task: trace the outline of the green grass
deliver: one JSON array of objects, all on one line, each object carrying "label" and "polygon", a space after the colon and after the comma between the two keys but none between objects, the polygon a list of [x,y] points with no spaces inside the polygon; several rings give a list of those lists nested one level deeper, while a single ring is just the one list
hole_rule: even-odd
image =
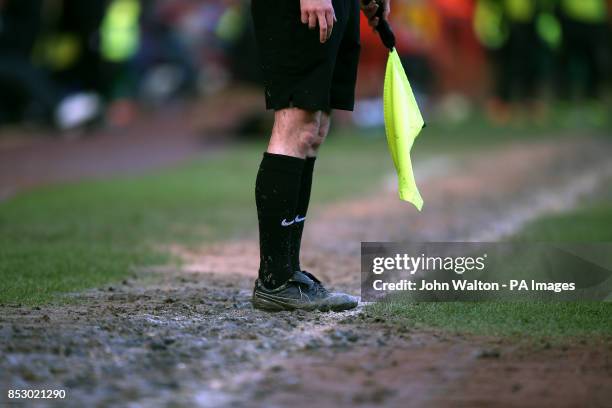
[{"label": "green grass", "polygon": [[[518,335],[532,338],[545,337],[569,337],[612,336],[612,302],[502,302],[498,301],[476,302],[415,302],[402,295],[395,295],[371,306],[368,311],[375,317],[386,317],[400,324],[415,327],[432,327],[450,331],[486,335]],[[510,239],[516,242],[612,242],[612,189],[609,194],[598,203],[564,214],[545,216],[529,224],[518,234]],[[523,270],[507,277],[515,279]],[[506,270],[498,273],[507,273],[512,271]],[[478,277],[486,281],[486,277]]]},{"label": "green grass", "polygon": [[[56,294],[93,287],[119,280],[130,273],[132,267],[172,262],[168,254],[159,249],[165,244],[180,243],[187,245],[221,240],[255,233],[256,221],[253,193],[256,171],[264,146],[260,144],[245,144],[220,153],[211,154],[177,168],[139,177],[120,178],[44,188],[20,195],[0,205],[0,303],[41,303],[54,299]],[[348,137],[331,137],[317,166],[313,200],[314,206],[356,194],[362,194],[375,185],[392,169],[383,140]]]},{"label": "green grass", "polygon": [[[0,304],[11,303],[35,304],[52,300],[59,294],[98,286],[121,279],[130,273],[133,267],[174,262],[167,253],[160,249],[164,244],[177,243],[192,245],[255,234],[256,221],[253,194],[255,174],[264,146],[259,142],[237,146],[223,152],[211,154],[175,168],[137,177],[117,177],[101,181],[91,181],[37,189],[0,204]],[[313,206],[365,193],[393,170],[387,151],[382,129],[357,132],[336,132],[324,146],[315,171],[316,181],[313,192]],[[433,154],[454,154],[514,140],[525,141],[551,134],[544,128],[528,132],[505,129],[492,129],[477,121],[460,127],[450,128],[431,123],[415,145],[414,156],[417,162]]]},{"label": "green grass", "polygon": [[456,123],[448,123],[432,121],[428,123],[423,133],[424,137],[420,137],[415,144],[415,153],[417,157],[424,153],[434,152],[441,153],[462,153],[472,151],[476,145],[479,148],[488,148],[511,142],[534,143],[549,139],[559,140],[580,137],[607,137],[612,129],[611,127],[569,126],[562,124],[562,118],[567,116],[567,111],[556,109],[553,114],[554,118],[544,124],[539,125],[531,123],[511,124],[504,126],[495,126],[489,123],[481,113],[474,113],[466,122]]},{"label": "green grass", "polygon": [[383,317],[408,327],[421,328],[425,327],[441,329],[446,331],[490,336],[515,336],[536,338],[541,337],[559,338],[564,337],[612,336],[612,303],[590,302],[541,303],[533,302],[442,302],[406,303],[400,299],[380,302],[370,307],[369,312],[376,317]]},{"label": "green grass", "polygon": [[536,220],[528,225],[516,236],[511,239],[518,241],[564,242],[612,242],[612,189],[600,201],[585,208],[580,208],[565,214],[550,215]]}]

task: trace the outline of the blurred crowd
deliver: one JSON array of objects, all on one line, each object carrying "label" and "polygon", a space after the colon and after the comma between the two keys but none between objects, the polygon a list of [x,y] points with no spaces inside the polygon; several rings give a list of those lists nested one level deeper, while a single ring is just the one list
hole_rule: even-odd
[{"label": "blurred crowd", "polygon": [[[572,111],[578,109],[590,124],[604,125],[609,115],[607,101],[612,75],[612,0],[392,0],[392,26],[399,41],[397,46],[410,80],[422,104],[439,113],[439,117],[452,121],[463,121],[477,108],[481,108],[492,122],[504,125],[514,122],[541,123],[556,119],[551,113],[551,108]],[[362,74],[366,77],[380,77],[381,73],[371,74],[367,72],[376,70],[375,64],[383,57],[366,44]],[[375,34],[365,28],[362,32],[364,43],[376,42]],[[377,92],[373,87],[368,93]]]},{"label": "blurred crowd", "polygon": [[[103,122],[118,126],[130,125],[139,110],[157,107],[189,98],[209,98],[233,84],[258,83],[259,75],[250,17],[250,0],[0,0],[0,123],[38,123],[65,129]],[[424,106],[454,120],[465,118],[476,107],[482,107],[492,121],[505,124],[525,115],[538,121],[546,117],[548,107],[555,102],[588,106],[594,121],[606,120],[606,103],[612,69],[612,0],[392,0],[392,26],[398,39],[397,48],[418,97]],[[358,89],[359,107],[367,109],[368,101],[379,102],[387,53],[364,20],[362,24],[362,56]],[[368,115],[354,115],[366,121]]]},{"label": "blurred crowd", "polygon": [[102,121],[118,126],[130,124],[139,108],[160,106],[171,101],[200,95],[204,97],[218,91],[231,81],[253,81],[257,79],[255,57],[251,39],[247,4],[241,1],[144,0],[0,0],[0,123],[23,122],[45,123],[64,129]]}]

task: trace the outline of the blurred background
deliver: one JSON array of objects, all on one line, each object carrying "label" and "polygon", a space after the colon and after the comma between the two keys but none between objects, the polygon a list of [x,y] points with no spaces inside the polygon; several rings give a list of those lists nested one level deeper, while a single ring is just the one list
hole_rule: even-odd
[{"label": "blurred background", "polygon": [[[199,130],[257,131],[263,104],[258,88],[259,73],[249,10],[250,1],[235,0],[0,0],[0,126],[26,125],[46,128],[53,136],[77,128],[126,128],[173,106]],[[563,119],[569,122],[603,127],[609,118],[606,110],[612,69],[611,0],[392,0],[392,24],[398,38],[398,51],[429,121],[463,122],[479,112],[492,124],[505,125],[521,122],[540,124],[557,119],[554,110],[564,110]],[[343,117],[341,123],[363,127],[382,124],[381,93],[386,52],[371,29],[362,21],[363,54],[361,63],[356,114]]]},{"label": "blurred background", "polygon": [[[143,170],[175,163],[242,138],[264,144],[271,127],[272,116],[265,108],[248,0],[0,0],[0,199],[36,185]],[[398,40],[397,48],[428,124],[428,140],[465,141],[479,131],[492,139],[504,132],[517,136],[535,133],[551,134],[568,131],[578,135],[587,130],[605,133],[610,131],[612,59],[612,0],[392,0],[392,24]],[[362,48],[355,113],[336,112],[332,137],[338,132],[361,138],[383,139],[382,89],[387,52],[362,16]]]}]

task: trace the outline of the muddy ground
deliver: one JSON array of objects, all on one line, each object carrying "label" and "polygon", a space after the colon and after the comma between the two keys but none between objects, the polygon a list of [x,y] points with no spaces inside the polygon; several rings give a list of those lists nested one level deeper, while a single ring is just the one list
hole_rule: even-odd
[{"label": "muddy ground", "polygon": [[[612,406],[612,339],[596,339],[558,343],[453,334],[438,330],[409,329],[368,315],[364,307],[341,313],[266,313],[251,309],[249,298],[257,268],[257,247],[254,233],[251,238],[196,248],[173,246],[168,249],[184,259],[183,265],[138,270],[122,283],[72,295],[72,301],[62,306],[28,307],[10,305],[0,306],[0,382],[5,402],[7,388],[65,388],[66,400],[37,402],[41,406],[102,406],[125,405],[136,407],[177,406],[213,407],[232,406],[428,406],[439,407],[454,406]],[[436,159],[420,165],[418,174],[427,207],[419,214],[396,198],[394,185],[382,185],[377,194],[313,209],[306,229],[304,266],[337,288],[359,294],[359,241],[496,240],[514,232],[527,222],[550,211],[564,211],[597,194],[612,179],[611,144],[600,140],[567,141],[506,145],[478,155]]]}]

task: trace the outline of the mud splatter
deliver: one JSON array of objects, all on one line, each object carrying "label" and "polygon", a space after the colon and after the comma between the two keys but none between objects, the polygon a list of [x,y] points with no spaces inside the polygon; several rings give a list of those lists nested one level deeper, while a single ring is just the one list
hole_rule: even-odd
[{"label": "mud splatter", "polygon": [[[548,348],[510,344],[502,340],[404,328],[365,316],[360,309],[341,313],[266,313],[251,309],[249,298],[257,267],[257,248],[254,235],[241,241],[226,242],[195,249],[176,246],[169,249],[183,258],[184,267],[162,267],[139,272],[123,283],[78,294],[67,304],[32,308],[15,305],[0,306],[0,384],[5,388],[66,388],[66,401],[39,401],[39,406],[108,406],[131,403],[135,406],[311,406],[314,399],[322,406],[487,406],[494,403],[548,406],[604,405],[612,399],[612,349],[609,342]],[[428,206],[418,215],[407,205],[398,201],[392,188],[382,188],[380,194],[313,210],[306,232],[304,265],[334,287],[358,293],[360,240],[459,240],[473,237],[498,237],[547,210],[562,211],[600,189],[612,148],[603,142],[583,140],[506,146],[477,156],[464,156],[428,176],[423,192]],[[560,200],[567,205],[555,207]]]}]

